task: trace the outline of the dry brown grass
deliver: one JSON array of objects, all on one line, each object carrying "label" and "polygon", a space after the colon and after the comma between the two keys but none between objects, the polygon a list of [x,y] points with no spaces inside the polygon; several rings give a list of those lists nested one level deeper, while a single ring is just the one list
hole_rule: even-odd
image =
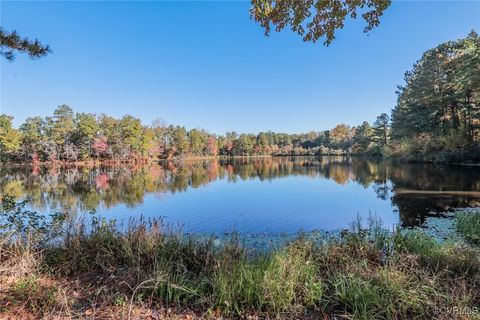
[{"label": "dry brown grass", "polygon": [[164,229],[160,223],[133,225],[126,232],[119,232],[113,224],[100,221],[88,232],[82,227],[71,230],[56,242],[39,245],[29,241],[17,241],[2,237],[0,251],[0,319],[237,319],[331,319],[335,317],[349,319],[477,319],[479,314],[461,315],[439,314],[435,311],[441,307],[473,308],[480,305],[480,256],[477,250],[462,246],[441,244],[426,236],[415,232],[388,232],[371,226],[368,230],[355,229],[343,237],[320,243],[301,236],[282,247],[268,252],[259,252],[245,248],[236,238],[217,247],[212,240],[185,236]]}]

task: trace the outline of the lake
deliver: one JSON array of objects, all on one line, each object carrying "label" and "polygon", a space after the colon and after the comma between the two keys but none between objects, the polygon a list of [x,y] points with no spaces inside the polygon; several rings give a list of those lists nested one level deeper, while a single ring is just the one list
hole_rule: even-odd
[{"label": "lake", "polygon": [[56,166],[48,167],[1,168],[0,190],[13,194],[20,200],[27,200],[29,208],[41,213],[60,211],[75,215],[91,212],[106,218],[126,221],[130,218],[163,218],[167,223],[181,226],[185,232],[213,232],[236,231],[243,233],[292,233],[302,230],[338,230],[346,228],[359,215],[365,220],[371,215],[379,216],[386,227],[397,225],[408,227],[422,225],[427,217],[449,209],[480,206],[480,166],[442,166],[430,164],[402,164],[358,157],[338,157],[286,157],[164,162],[140,166],[63,167]]}]

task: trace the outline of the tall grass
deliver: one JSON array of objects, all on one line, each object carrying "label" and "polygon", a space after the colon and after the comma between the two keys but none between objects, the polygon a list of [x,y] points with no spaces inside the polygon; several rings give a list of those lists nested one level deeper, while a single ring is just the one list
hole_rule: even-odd
[{"label": "tall grass", "polygon": [[480,244],[480,211],[473,212],[462,212],[457,214],[455,218],[456,220],[456,227],[457,231],[463,235],[466,239],[478,244]]},{"label": "tall grass", "polygon": [[[327,318],[336,316],[351,319],[423,319],[442,318],[437,312],[442,307],[474,308],[480,305],[480,263],[478,251],[454,245],[444,245],[418,232],[387,231],[374,221],[364,228],[359,220],[352,227],[351,231],[339,237],[320,242],[301,235],[279,248],[267,252],[245,247],[236,236],[218,246],[213,238],[186,236],[163,225],[158,221],[143,221],[120,231],[113,221],[96,220],[92,225],[77,224],[70,227],[55,241],[43,242],[40,246],[23,237],[2,234],[0,244],[0,280],[4,289],[0,296],[0,314],[13,315],[17,318],[38,317],[87,317],[93,312],[113,318],[130,318],[139,309],[172,310],[176,313],[190,312],[199,317],[214,317],[235,318],[251,316],[263,318]],[[446,315],[445,319],[456,317]]]}]

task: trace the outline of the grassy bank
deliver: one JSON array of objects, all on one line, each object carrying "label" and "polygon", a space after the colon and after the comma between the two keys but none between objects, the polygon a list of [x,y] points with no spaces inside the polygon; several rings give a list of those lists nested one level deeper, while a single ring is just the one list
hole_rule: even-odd
[{"label": "grassy bank", "polygon": [[480,212],[461,212],[456,215],[456,221],[455,225],[457,231],[465,237],[465,239],[476,244],[480,244]]},{"label": "grassy bank", "polygon": [[[177,318],[182,319],[207,318],[290,318],[332,319],[336,316],[347,319],[479,319],[480,312],[480,257],[478,249],[452,244],[441,244],[419,232],[387,232],[373,222],[363,229],[357,222],[349,233],[330,240],[313,240],[307,235],[301,235],[281,247],[267,251],[246,248],[239,238],[232,237],[219,244],[217,240],[182,235],[154,221],[131,224],[122,232],[112,223],[96,219],[88,228],[84,224],[62,222],[61,226],[42,221],[22,229],[4,222],[5,231],[0,240],[0,314],[0,318],[24,319],[51,318],[145,319]],[[22,208],[11,207],[9,213]],[[56,240],[52,241],[53,231]]]}]

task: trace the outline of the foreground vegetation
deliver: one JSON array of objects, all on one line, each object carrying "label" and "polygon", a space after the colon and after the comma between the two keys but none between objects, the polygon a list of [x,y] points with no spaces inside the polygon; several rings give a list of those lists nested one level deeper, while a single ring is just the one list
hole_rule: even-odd
[{"label": "foreground vegetation", "polygon": [[480,245],[480,213],[475,213],[465,212],[457,214],[456,219],[456,227],[457,231],[463,235],[467,240]]},{"label": "foreground vegetation", "polygon": [[55,216],[50,219],[40,219],[30,212],[23,214],[21,220],[10,218],[24,211],[21,205],[12,204],[12,199],[7,197],[3,202],[4,231],[0,241],[0,281],[2,285],[0,313],[13,318],[59,318],[64,317],[133,318],[154,314],[159,317],[214,318],[329,318],[334,316],[359,319],[474,319],[480,317],[480,256],[477,249],[453,244],[441,244],[419,232],[385,231],[373,219],[365,229],[357,221],[348,233],[330,239],[301,235],[286,243],[267,251],[244,246],[240,240],[233,236],[227,240],[184,235],[167,228],[157,221],[147,221],[131,224],[121,233],[115,223],[96,219],[88,226]]}]

